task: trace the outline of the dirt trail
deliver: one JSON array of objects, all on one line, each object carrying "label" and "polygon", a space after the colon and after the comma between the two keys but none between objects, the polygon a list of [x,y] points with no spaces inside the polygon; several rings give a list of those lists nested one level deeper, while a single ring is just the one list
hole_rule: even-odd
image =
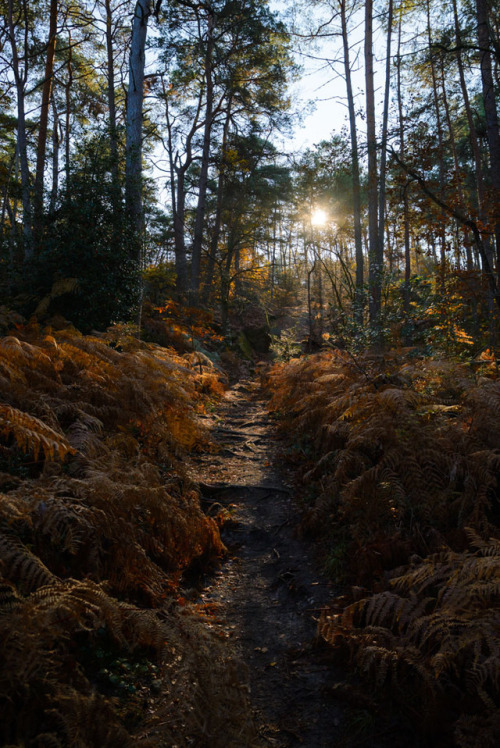
[{"label": "dirt trail", "polygon": [[342,722],[341,708],[331,692],[337,677],[327,659],[324,646],[315,639],[317,616],[334,591],[316,569],[313,546],[295,536],[297,513],[292,506],[291,493],[279,471],[279,447],[256,384],[252,382],[243,382],[230,389],[217,415],[207,419],[221,448],[217,455],[202,455],[196,466],[196,479],[202,482],[204,499],[208,504],[218,503],[231,512],[231,521],[227,523],[223,538],[230,551],[229,557],[213,577],[207,580],[200,602],[213,606],[247,667],[253,708],[261,744],[280,747],[305,746],[312,748],[336,745]]}]

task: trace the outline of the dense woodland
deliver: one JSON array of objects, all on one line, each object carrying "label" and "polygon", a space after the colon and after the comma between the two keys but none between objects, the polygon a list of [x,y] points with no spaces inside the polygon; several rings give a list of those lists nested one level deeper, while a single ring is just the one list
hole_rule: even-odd
[{"label": "dense woodland", "polygon": [[[500,5],[497,0],[319,0],[276,3],[236,0],[0,0],[0,665],[0,744],[8,746],[258,746],[249,697],[230,646],[199,605],[184,600],[186,578],[212,569],[227,552],[220,535],[228,516],[224,507],[208,513],[188,464],[193,453],[215,449],[199,416],[216,408],[229,380],[261,359],[262,388],[283,437],[283,454],[294,465],[299,533],[314,539],[322,565],[338,592],[318,622],[318,638],[346,676],[337,698],[357,699],[369,733],[376,712],[411,723],[416,746],[497,746],[500,736],[499,582],[500,398],[497,354],[500,316]],[[346,116],[333,124],[330,137],[300,152],[292,148],[294,133],[309,122],[294,93],[304,59],[313,59],[331,73],[332,96],[341,96]],[[344,746],[359,745],[347,729]]]}]

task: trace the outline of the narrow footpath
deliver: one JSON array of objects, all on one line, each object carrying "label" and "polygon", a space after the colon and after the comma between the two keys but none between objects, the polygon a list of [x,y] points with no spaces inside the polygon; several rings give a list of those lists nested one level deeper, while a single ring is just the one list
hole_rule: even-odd
[{"label": "narrow footpath", "polygon": [[342,727],[342,707],[334,697],[335,671],[328,659],[327,647],[316,639],[316,623],[321,609],[332,596],[333,591],[326,579],[322,578],[314,560],[314,546],[296,535],[297,512],[292,505],[292,491],[280,470],[279,443],[273,431],[257,382],[243,381],[229,389],[218,413],[206,418],[220,449],[218,453],[201,455],[194,466],[207,510],[223,510],[230,516],[223,531],[223,539],[229,550],[228,557],[220,569],[205,581],[200,604],[217,611],[217,617],[233,641],[236,651],[247,668],[251,697],[260,744],[264,746],[320,748],[342,744],[338,740]]}]

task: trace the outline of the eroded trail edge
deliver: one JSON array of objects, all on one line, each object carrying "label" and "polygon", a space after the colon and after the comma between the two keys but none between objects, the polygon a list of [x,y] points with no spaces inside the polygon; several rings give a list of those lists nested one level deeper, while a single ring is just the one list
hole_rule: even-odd
[{"label": "eroded trail edge", "polygon": [[201,484],[204,503],[230,514],[222,535],[230,554],[213,578],[207,580],[199,602],[214,612],[248,670],[248,680],[259,739],[262,745],[287,746],[332,746],[341,728],[341,710],[333,695],[335,675],[322,644],[316,639],[316,621],[322,606],[326,604],[332,593],[328,583],[317,570],[312,545],[296,536],[297,513],[292,502],[292,488],[286,485],[280,466],[279,446],[256,382],[242,382],[229,390],[217,414],[206,418],[220,449],[219,454],[202,455],[195,466],[196,478]]}]

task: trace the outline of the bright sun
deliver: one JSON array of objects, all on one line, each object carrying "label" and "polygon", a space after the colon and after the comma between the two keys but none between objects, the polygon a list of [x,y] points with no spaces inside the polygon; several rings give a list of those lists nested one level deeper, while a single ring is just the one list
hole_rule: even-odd
[{"label": "bright sun", "polygon": [[319,208],[315,208],[311,215],[311,224],[314,226],[324,226],[327,221],[327,214],[324,209]]}]

